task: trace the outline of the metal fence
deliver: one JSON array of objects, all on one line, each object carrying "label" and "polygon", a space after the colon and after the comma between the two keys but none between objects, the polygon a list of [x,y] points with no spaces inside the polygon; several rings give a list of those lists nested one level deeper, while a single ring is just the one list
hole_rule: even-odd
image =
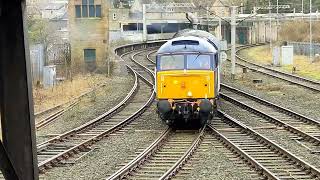
[{"label": "metal fence", "polygon": [[[293,46],[294,50],[294,53],[298,55],[304,55],[309,56],[310,52],[310,43],[306,42],[288,42],[288,43],[289,46]],[[320,43],[313,43],[312,46],[311,54],[313,54],[311,55],[320,54]]]}]

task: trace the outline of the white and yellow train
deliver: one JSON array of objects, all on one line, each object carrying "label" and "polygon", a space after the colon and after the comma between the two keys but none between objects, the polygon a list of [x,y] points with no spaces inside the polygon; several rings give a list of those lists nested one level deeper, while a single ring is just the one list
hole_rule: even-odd
[{"label": "white and yellow train", "polygon": [[194,30],[187,30],[176,34],[174,38],[161,46],[157,53],[156,68],[156,86],[157,110],[162,120],[163,120],[169,125],[173,125],[180,122],[187,123],[190,121],[195,120],[203,124],[210,120],[215,113],[217,106],[217,101],[219,94],[220,83],[219,70],[219,41],[211,34],[204,31]]}]

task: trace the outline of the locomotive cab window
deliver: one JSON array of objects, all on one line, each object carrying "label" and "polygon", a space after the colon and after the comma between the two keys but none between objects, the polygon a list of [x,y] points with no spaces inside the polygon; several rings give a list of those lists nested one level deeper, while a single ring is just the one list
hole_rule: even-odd
[{"label": "locomotive cab window", "polygon": [[160,69],[161,70],[183,70],[184,68],[184,55],[165,55],[161,56],[159,61]]},{"label": "locomotive cab window", "polygon": [[202,54],[189,54],[191,55],[187,55],[187,69],[190,70],[210,70],[212,66],[211,60],[211,56],[210,55]]}]

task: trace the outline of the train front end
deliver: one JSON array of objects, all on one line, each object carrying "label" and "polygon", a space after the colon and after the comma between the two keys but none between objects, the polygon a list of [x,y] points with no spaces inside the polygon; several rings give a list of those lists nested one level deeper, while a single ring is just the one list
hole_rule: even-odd
[{"label": "train front end", "polygon": [[157,54],[156,79],[157,110],[162,120],[164,120],[169,126],[180,122],[187,123],[194,120],[204,124],[211,119],[217,107],[216,102],[218,97],[219,85],[218,58],[218,51],[207,39],[191,36],[186,36],[173,39],[164,44],[159,50]]}]

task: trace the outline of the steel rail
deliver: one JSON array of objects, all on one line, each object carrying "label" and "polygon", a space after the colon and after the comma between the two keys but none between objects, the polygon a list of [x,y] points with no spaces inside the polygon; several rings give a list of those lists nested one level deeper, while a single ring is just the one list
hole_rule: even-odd
[{"label": "steel rail", "polygon": [[308,81],[306,82],[312,83],[316,85],[320,85],[320,81],[318,81],[311,79],[296,75],[285,72],[278,70],[276,70],[272,68],[267,67],[263,65],[249,61],[241,57],[240,56],[238,53],[243,50],[246,49],[257,46],[265,45],[263,44],[257,44],[259,45],[246,46],[242,47],[237,50],[237,58],[238,58],[243,61],[245,62],[261,68],[276,72],[277,73],[287,76],[293,77],[303,81]]},{"label": "steel rail", "polygon": [[237,105],[254,113],[268,120],[277,125],[282,127],[290,132],[297,134],[302,137],[306,140],[312,143],[319,145],[320,143],[320,139],[309,134],[301,130],[300,130],[293,126],[287,123],[280,120],[276,117],[274,117],[266,113],[262,112],[256,108],[246,104],[221,92],[219,93],[220,97],[232,103]]},{"label": "steel rail", "polygon": [[112,175],[106,179],[108,180],[112,180],[121,179],[130,174],[130,172],[134,171],[134,169],[138,168],[139,165],[143,164],[143,162],[147,160],[151,155],[161,147],[162,142],[166,140],[169,134],[171,133],[172,129],[168,128],[155,140],[155,141],[142,152],[134,159],[120,169]]},{"label": "steel rail", "polygon": [[[264,142],[268,142],[273,143],[272,147],[276,147],[279,151],[279,148],[281,152],[287,152],[287,154],[285,153],[285,157],[292,159],[300,165],[305,168],[309,171],[314,175],[318,177],[319,177],[319,171],[314,167],[307,163],[302,160],[301,160],[294,155],[289,152],[286,151],[286,150],[275,144],[271,141],[263,137],[262,139]],[[266,169],[262,169],[263,173],[266,177],[269,177],[273,179],[278,179],[278,178],[274,176],[271,172]],[[293,116],[299,116],[300,118],[304,116],[301,115],[293,112],[291,113],[296,115]],[[248,129],[247,127],[238,121],[237,120],[237,124],[247,128]],[[147,58],[150,62],[155,63],[149,58],[151,57],[147,56]],[[257,166],[260,170],[261,170],[261,166]],[[286,109],[284,108],[282,108],[282,111]],[[249,129],[253,131],[253,130],[249,128]],[[283,126],[286,127],[287,125]],[[149,55],[150,54],[152,53],[147,54]],[[311,119],[310,123],[312,121]]]},{"label": "steel rail", "polygon": [[209,124],[208,127],[214,134],[218,139],[224,143],[227,148],[231,148],[233,152],[234,153],[238,154],[241,158],[242,159],[245,161],[257,171],[259,172],[268,179],[271,179],[280,180],[280,179],[276,177],[273,173],[268,170],[268,169],[258,162],[252,157],[238,146],[231,141],[225,136],[221,133],[213,126]]},{"label": "steel rail", "polygon": [[38,130],[48,125],[54,121],[59,117],[65,113],[65,112],[69,110],[77,104],[79,103],[76,101],[74,102],[71,103],[71,104],[64,108],[59,110],[56,112],[50,115],[39,121],[35,124],[36,128],[36,130]]},{"label": "steel rail", "polygon": [[295,164],[295,165],[303,168],[305,172],[310,172],[313,176],[320,177],[320,171],[315,167],[301,159],[296,156],[290,152],[286,150],[277,144],[273,142],[259,133],[255,131],[251,128],[245,125],[232,117],[228,115],[224,112],[223,111],[219,111],[220,116],[221,116],[226,123],[235,125],[236,126],[242,130],[238,130],[244,132],[249,135],[253,136],[256,140],[264,144],[269,149],[271,149],[279,154],[286,159],[288,159],[293,162],[295,162],[291,164]]},{"label": "steel rail", "polygon": [[129,101],[136,91],[138,87],[138,76],[133,69],[128,66],[127,66],[132,73],[134,73],[134,77],[135,81],[133,86],[126,97],[119,103],[108,111],[103,114],[84,124],[78,127],[66,132],[47,141],[39,144],[37,146],[38,149],[42,149],[43,148],[47,145],[61,140],[62,139],[67,137],[86,128],[88,128],[101,121],[101,120],[110,116],[122,107],[125,106],[128,101]]},{"label": "steel rail", "polygon": [[[59,110],[45,117],[39,121],[35,124],[37,130],[38,130],[46,126],[55,121],[55,120],[80,102],[81,98],[82,98],[102,87],[103,87],[107,84],[103,83],[99,85],[98,86],[83,93],[69,101],[64,103],[62,103],[54,107],[35,114],[35,116],[40,116],[44,114],[48,113],[57,109],[59,109]],[[61,109],[58,108],[63,108]]]},{"label": "steel rail", "polygon": [[[288,73],[286,73],[269,68],[265,67],[265,66],[250,62],[246,60],[238,55],[236,55],[237,58],[245,63],[252,65],[250,66],[236,62],[236,64],[242,67],[244,67],[252,71],[256,72],[275,78],[288,82],[313,91],[316,92],[320,92],[320,88],[313,87],[302,83],[303,82],[311,83],[314,85],[320,85],[319,83],[302,77],[293,75]],[[250,46],[245,46],[237,50],[237,52],[244,48],[249,48],[253,46],[254,45],[248,45]],[[263,69],[267,71],[271,71],[273,73],[265,72],[264,71],[259,69],[259,68]],[[301,81],[302,82],[298,82],[294,80],[287,78],[294,78],[299,81]],[[281,77],[281,76],[274,74],[276,73],[280,74],[284,76],[286,77]],[[251,66],[256,66],[254,67]]]},{"label": "steel rail", "polygon": [[[134,159],[115,173],[106,179],[110,180],[119,179],[120,179],[124,178],[129,175],[130,175],[130,172],[134,171],[134,169],[138,168],[147,159],[155,152],[161,147],[161,143],[166,139],[171,130],[169,128],[158,138],[148,147]],[[199,135],[194,141],[190,147],[180,159],[169,169],[165,173],[160,179],[167,179],[173,177],[174,175],[192,155],[199,146],[203,138],[205,130],[205,126],[199,134]],[[147,67],[141,63],[136,60],[135,57],[143,52],[147,51],[149,50],[144,50],[146,51],[141,51],[136,53],[132,55],[131,60],[139,66],[147,71],[150,75],[154,76],[154,73]],[[149,55],[148,57],[149,53],[146,58],[150,61]]]},{"label": "steel rail", "polygon": [[171,168],[167,170],[163,176],[158,179],[160,180],[165,180],[173,178],[175,175],[184,165],[190,158],[194,153],[200,145],[204,137],[206,126],[204,126],[201,130],[198,136],[194,141],[193,143],[190,147],[185,153]]},{"label": "steel rail", "polygon": [[[57,162],[77,152],[87,146],[89,146],[97,141],[98,141],[104,137],[129,123],[137,117],[141,115],[146,109],[146,108],[150,106],[153,101],[155,96],[155,92],[152,92],[150,97],[148,101],[138,110],[129,117],[117,124],[103,132],[97,135],[66,150],[38,164],[39,170],[43,170],[52,166],[52,164]],[[134,74],[135,82],[133,87],[129,93],[126,98],[113,108],[107,112],[91,121],[79,127],[65,133],[46,142],[39,145],[38,150],[44,149],[48,145],[52,143],[62,141],[68,137],[73,135],[83,130],[93,126],[97,123],[104,119],[108,116],[116,112],[120,108],[126,105],[126,104],[136,91],[138,86],[138,73],[133,69],[129,66],[127,66],[130,71]],[[126,53],[122,53],[121,57],[126,54],[129,54],[130,52]],[[148,84],[150,87],[152,83],[149,82]]]},{"label": "steel rail", "polygon": [[[123,126],[121,125],[123,125],[130,120],[132,120],[135,115],[141,111],[141,109],[139,109],[136,113],[131,116],[118,124],[100,134],[95,136],[68,149],[38,164],[39,169],[42,170],[47,169],[45,168],[50,168],[51,164],[56,162],[54,161],[58,161],[63,159],[68,156],[69,153],[73,153],[77,152],[77,150],[90,145],[96,141],[100,140],[101,138],[110,133]],[[135,82],[134,86],[126,97],[126,98],[113,108],[107,112],[103,114],[91,121],[79,127],[67,132],[60,136],[52,139],[38,146],[38,151],[55,142],[56,141],[63,141],[63,139],[65,139],[69,136],[73,135],[82,130],[100,121],[110,115],[121,107],[126,104],[126,103],[137,89],[137,75],[135,75],[136,82]],[[150,98],[146,105],[149,103],[150,99],[154,98]],[[132,71],[134,72],[133,68]],[[154,96],[153,94],[152,97]]]},{"label": "steel rail", "polygon": [[234,92],[255,101],[273,108],[280,111],[281,112],[296,118],[300,119],[300,120],[320,127],[320,122],[316,120],[301,114],[289,109],[273,103],[271,102],[254,95],[248,93],[236,88],[230,86],[226,84],[221,83],[221,87],[233,92]]},{"label": "steel rail", "polygon": [[[141,51],[133,55],[132,55],[131,59],[137,64],[144,69],[147,70],[150,75],[154,76],[155,75],[154,72],[147,67],[141,63],[135,60],[134,57],[144,52],[148,51],[150,50],[143,50],[145,51]],[[148,57],[147,58],[148,60]]]}]

